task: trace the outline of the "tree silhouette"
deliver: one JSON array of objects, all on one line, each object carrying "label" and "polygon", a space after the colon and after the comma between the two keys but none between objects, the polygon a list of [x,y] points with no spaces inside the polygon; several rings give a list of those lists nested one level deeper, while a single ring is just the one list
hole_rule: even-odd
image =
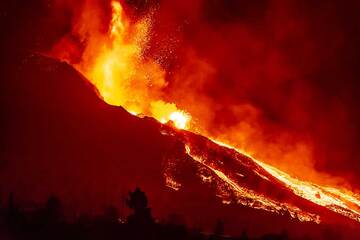
[{"label": "tree silhouette", "polygon": [[240,240],[248,240],[249,238],[246,231],[243,231],[240,237]]},{"label": "tree silhouette", "polygon": [[8,199],[7,207],[6,211],[6,215],[7,221],[10,225],[13,225],[15,223],[17,215],[18,215],[18,210],[15,206],[14,199],[14,194],[12,193],[10,193]]},{"label": "tree silhouette", "polygon": [[220,219],[218,219],[215,225],[214,232],[214,233],[216,236],[220,236],[224,235],[224,222]]},{"label": "tree silhouette", "polygon": [[10,230],[11,229],[13,231],[20,231],[22,224],[23,226],[24,220],[24,216],[22,212],[15,202],[14,194],[12,192],[9,194],[8,201],[7,205],[8,204],[7,208],[5,212],[6,216],[6,222]]},{"label": "tree silhouette", "polygon": [[222,239],[222,237],[224,234],[224,223],[221,219],[217,219],[213,232],[213,236],[212,234],[209,239],[212,240]]},{"label": "tree silhouette", "polygon": [[16,212],[16,210],[14,202],[14,194],[11,192],[9,195],[8,199],[8,203],[7,210],[8,214],[10,214],[14,212],[15,210]]},{"label": "tree silhouette", "polygon": [[50,196],[47,201],[46,204],[46,205],[43,211],[43,221],[44,221],[48,224],[55,224],[61,222],[63,217],[62,209],[62,205],[59,199],[55,196]]},{"label": "tree silhouette", "polygon": [[132,214],[128,217],[128,221],[129,223],[133,223],[141,225],[146,225],[152,223],[153,223],[153,219],[151,215],[151,210],[148,206],[148,201],[146,196],[144,192],[140,190],[141,189],[137,187],[133,192],[129,192],[129,197],[126,201],[127,206],[131,209],[133,210],[133,214]]}]

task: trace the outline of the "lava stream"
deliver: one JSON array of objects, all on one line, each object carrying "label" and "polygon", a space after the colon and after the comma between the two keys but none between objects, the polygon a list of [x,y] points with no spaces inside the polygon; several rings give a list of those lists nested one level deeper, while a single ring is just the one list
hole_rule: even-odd
[{"label": "lava stream", "polygon": [[[231,149],[245,156],[250,159],[273,177],[280,181],[285,186],[298,196],[330,210],[334,212],[360,222],[360,197],[357,195],[349,191],[326,186],[322,186],[317,184],[305,181],[292,177],[288,174],[274,167],[260,161],[252,157],[244,152],[224,143],[212,139],[211,141],[223,147]],[[238,192],[244,196],[244,192],[241,187],[225,174],[218,169],[215,169],[208,165],[207,166],[224,181],[230,185]],[[202,159],[201,156],[197,156],[191,153],[190,146],[186,145],[186,153],[196,161],[206,164]],[[291,207],[287,209],[291,212],[294,211]],[[266,199],[262,202],[268,202],[270,199]],[[267,177],[262,177],[268,181],[270,181]],[[315,217],[311,219],[315,222]],[[254,195],[253,192],[250,196]]]}]

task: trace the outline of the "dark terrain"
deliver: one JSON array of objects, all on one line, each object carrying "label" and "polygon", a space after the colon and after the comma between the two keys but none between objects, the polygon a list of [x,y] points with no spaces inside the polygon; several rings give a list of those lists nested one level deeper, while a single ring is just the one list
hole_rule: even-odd
[{"label": "dark terrain", "polygon": [[[249,208],[236,204],[224,205],[216,195],[214,185],[203,183],[197,175],[197,167],[191,162],[179,164],[176,170],[183,184],[178,192],[165,186],[164,167],[169,156],[181,156],[185,150],[181,142],[193,135],[184,132],[184,140],[180,132],[174,136],[161,134],[162,125],[149,118],[138,118],[129,114],[120,107],[109,106],[98,97],[93,86],[68,64],[37,55],[29,54],[12,60],[3,73],[4,78],[1,97],[2,116],[1,121],[2,134],[1,155],[1,194],[4,204],[9,192],[14,193],[20,206],[31,208],[38,205],[51,195],[56,195],[63,201],[65,215],[72,217],[74,213],[83,213],[98,214],[105,206],[112,205],[119,207],[122,198],[127,195],[129,190],[139,186],[147,193],[154,217],[158,219],[164,219],[171,214],[175,213],[183,216],[185,223],[193,227],[200,227],[209,232],[218,218],[224,219],[227,234],[239,235],[245,230],[251,236],[287,230],[291,236],[303,236],[307,233],[318,237],[330,226],[311,223],[301,223],[294,219],[290,220],[288,214],[283,216]],[[335,227],[342,235],[355,237],[358,232],[356,225],[349,228],[339,226]],[[204,140],[194,135],[192,144],[204,145]],[[255,182],[259,189],[270,191]]]}]

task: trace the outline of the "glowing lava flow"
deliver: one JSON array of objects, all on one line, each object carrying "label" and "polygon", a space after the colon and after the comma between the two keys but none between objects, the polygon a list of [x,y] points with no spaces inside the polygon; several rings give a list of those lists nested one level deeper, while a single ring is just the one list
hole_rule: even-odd
[{"label": "glowing lava flow", "polygon": [[198,156],[192,153],[189,145],[185,145],[186,154],[188,154],[191,158],[204,166],[209,169],[220,179],[225,183],[230,186],[237,198],[237,203],[257,209],[262,209],[267,211],[274,212],[280,214],[284,214],[284,212],[288,212],[291,217],[299,219],[301,221],[312,221],[320,224],[320,217],[315,214],[309,213],[289,204],[285,203],[281,203],[277,201],[270,199],[249,189],[242,187],[234,181],[221,171],[218,170],[208,164],[203,160],[201,156]]},{"label": "glowing lava flow", "polygon": [[[166,102],[162,95],[162,90],[166,87],[165,72],[155,61],[145,58],[142,52],[147,42],[149,29],[152,24],[148,17],[132,25],[124,16],[122,7],[119,2],[112,1],[112,16],[109,27],[108,36],[100,38],[88,43],[83,61],[75,66],[82,73],[97,87],[102,98],[109,104],[123,107],[130,113],[134,115],[142,114],[153,117],[163,124],[171,120],[176,128],[183,129],[191,129],[190,123],[191,115],[180,109],[173,103]],[[249,159],[275,178],[295,194],[318,205],[325,207],[335,212],[360,222],[360,197],[349,191],[343,191],[336,188],[325,187],[297,179],[275,168],[249,156]],[[236,192],[239,199],[244,198],[256,200],[258,205],[244,201],[238,202],[249,206],[279,213],[285,209],[290,212],[291,216],[296,216],[301,220],[313,221],[318,222],[318,217],[285,203],[280,203],[244,188],[234,181],[225,173],[218,169],[205,163],[201,156],[194,154],[191,150],[190,146],[186,146],[186,153],[194,160],[208,168],[222,181],[228,185]],[[216,144],[233,149],[242,154],[247,155],[241,151],[223,143],[212,140]],[[270,181],[266,176],[260,175],[263,179]]]},{"label": "glowing lava flow", "polygon": [[341,190],[336,188],[318,185],[314,183],[303,181],[296,178],[292,177],[288,174],[274,167],[264,163],[237,149],[227,144],[218,141],[212,140],[214,142],[224,147],[232,149],[240,153],[245,155],[250,158],[260,166],[267,172],[281,182],[287,187],[292,190],[292,192],[301,197],[321,206],[325,207],[332,211],[360,222],[360,196],[346,190]]},{"label": "glowing lava flow", "polygon": [[304,181],[294,178],[287,174],[273,167],[258,160],[253,159],[268,172],[282,182],[288,187],[297,195],[310,201],[327,208],[335,212],[360,222],[360,201],[358,196],[352,196],[343,191],[333,188],[329,187],[325,187],[312,183]]}]

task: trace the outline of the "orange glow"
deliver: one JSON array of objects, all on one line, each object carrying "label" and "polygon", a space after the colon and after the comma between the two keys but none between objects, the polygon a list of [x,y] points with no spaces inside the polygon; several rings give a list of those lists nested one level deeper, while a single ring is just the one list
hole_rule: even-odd
[{"label": "orange glow", "polygon": [[[203,160],[201,156],[198,156],[192,153],[189,145],[185,145],[185,149],[187,154],[193,159],[198,162],[202,164],[209,169],[219,178],[227,185],[232,189],[237,197],[238,203],[258,209],[262,209],[264,210],[281,214],[285,212],[289,212],[291,217],[299,219],[301,221],[312,221],[320,224],[320,219],[318,215],[306,212],[294,206],[269,199],[262,195],[242,187],[234,181],[221,171],[216,169],[208,164]],[[223,200],[224,204],[229,203],[227,200]]]},{"label": "orange glow", "polygon": [[189,115],[185,113],[182,111],[176,111],[172,113],[171,113],[169,117],[171,121],[173,121],[175,126],[180,129],[185,129],[187,126],[187,124],[190,119]]},{"label": "orange glow", "polygon": [[[360,222],[360,196],[348,190],[325,186],[320,185],[298,179],[274,167],[260,161],[252,157],[248,154],[229,145],[219,141],[211,140],[221,146],[232,149],[250,158],[271,175],[281,182],[295,194],[314,203],[327,208],[330,210]],[[239,188],[236,183],[235,183],[225,175],[223,173],[219,174],[217,169],[213,169],[213,171],[238,192],[240,192]],[[190,147],[186,146],[186,153],[195,160],[202,162],[200,157],[191,155]],[[265,204],[268,200],[261,201]]]},{"label": "orange glow", "polygon": [[[163,91],[167,86],[164,69],[154,60],[145,58],[143,52],[148,42],[151,25],[151,17],[145,17],[141,20],[131,24],[125,15],[120,2],[114,1],[110,4],[112,8],[112,16],[106,36],[98,36],[87,45],[82,62],[74,66],[82,73],[95,85],[104,101],[112,105],[121,106],[134,116],[143,115],[150,116],[164,124],[171,121],[176,128],[197,132],[197,126],[191,121],[192,117],[189,112],[196,116],[194,111],[179,109],[175,103],[166,101]],[[253,130],[249,125],[242,125],[240,129],[245,129],[241,134],[231,131],[232,137],[227,139],[231,144],[226,144],[215,140],[211,140],[219,145],[233,149],[249,157],[267,172],[293,191],[297,195],[314,203],[327,208],[335,212],[360,222],[360,197],[351,191],[331,187],[323,186],[295,178],[284,172],[252,157],[247,152],[231,146],[242,146],[247,139],[246,134]],[[303,221],[312,221],[319,222],[318,216],[302,211],[296,207],[274,201],[245,189],[240,186],[228,176],[220,170],[208,165],[202,160],[202,156],[198,156],[192,153],[190,146],[186,146],[186,152],[193,160],[202,164],[213,172],[219,180],[231,187],[239,197],[239,203],[253,207],[279,213],[284,210],[289,211],[292,216],[296,216]],[[182,185],[173,181],[170,176],[166,176],[166,184],[177,191]],[[241,196],[256,200],[260,205],[249,204],[248,202],[241,200]],[[259,145],[254,148],[260,152],[271,147]],[[210,139],[219,139],[211,135],[201,132]],[[276,148],[271,148],[271,152],[276,152]],[[203,177],[203,181],[208,181],[208,177]],[[299,149],[305,149],[299,143]],[[252,108],[247,111],[255,112]],[[283,154],[279,151],[278,157]],[[290,153],[289,158],[294,157]],[[266,180],[266,176],[261,176]],[[223,135],[222,139],[227,137]]]},{"label": "orange glow", "polygon": [[165,123],[171,120],[176,128],[186,129],[191,118],[189,114],[184,111],[178,109],[175,104],[166,102],[161,99],[161,90],[166,86],[166,82],[164,78],[165,73],[155,61],[144,59],[143,50],[147,42],[149,29],[151,25],[150,17],[146,17],[132,26],[124,14],[123,9],[119,2],[115,1],[111,2],[112,12],[112,16],[109,27],[108,36],[100,37],[94,41],[94,45],[89,44],[86,53],[89,52],[90,56],[75,67],[86,76],[98,89],[102,98],[109,104],[123,107],[130,113],[134,115],[144,114],[149,115],[161,122]]},{"label": "orange glow", "polygon": [[162,123],[166,123],[170,121],[172,121],[174,126],[180,129],[188,129],[190,120],[191,120],[191,116],[187,113],[185,111],[179,110],[178,109],[175,104],[171,103],[166,103],[162,101],[155,101],[150,104],[150,109],[153,117]]},{"label": "orange glow", "polygon": [[345,216],[353,219],[360,222],[360,197],[355,194],[348,192],[345,190],[341,190],[334,188],[322,186],[312,183],[304,181],[294,178],[287,174],[277,169],[258,160],[254,160],[268,172],[282,182],[288,187],[297,195],[306,199],[312,202],[325,207],[333,211]]},{"label": "orange glow", "polygon": [[360,222],[360,196],[347,190],[343,190],[331,187],[323,186],[313,183],[301,180],[291,176],[288,174],[274,167],[260,161],[254,158],[250,155],[245,152],[231,146],[222,142],[211,139],[212,141],[221,146],[232,149],[250,158],[274,177],[281,181],[285,186],[289,188],[297,195],[319,205],[327,208],[333,211],[345,216],[353,219]]}]

